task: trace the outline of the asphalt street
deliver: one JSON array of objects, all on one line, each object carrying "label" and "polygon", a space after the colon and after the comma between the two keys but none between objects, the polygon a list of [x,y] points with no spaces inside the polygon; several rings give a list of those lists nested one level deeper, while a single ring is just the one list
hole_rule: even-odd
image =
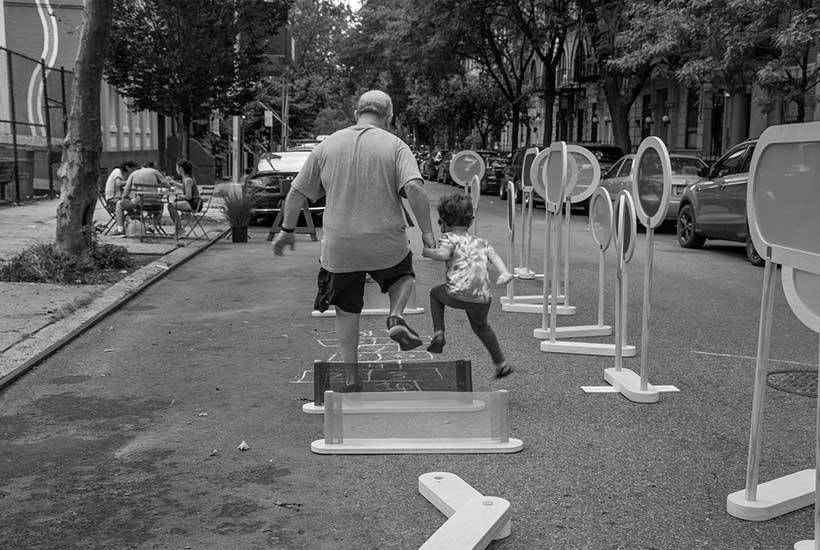
[{"label": "asphalt street", "polygon": [[[506,498],[512,504],[512,535],[489,546],[501,550],[786,549],[813,534],[811,507],[762,523],[743,522],[726,514],[726,495],[744,487],[763,269],[748,264],[742,245],[716,243],[702,250],[679,249],[672,231],[656,233],[648,358],[651,384],[675,385],[681,392],[662,394],[659,404],[635,404],[616,394],[585,394],[580,386],[605,384],[602,371],[614,364],[611,358],[541,353],[531,331],[540,325],[540,315],[504,313],[495,301],[490,319],[516,372],[500,382],[492,378],[492,363],[460,312],[447,311],[448,342],[443,359],[470,359],[475,390],[509,389],[512,435],[525,443],[518,454],[325,456],[310,453],[310,442],[322,437],[322,417],[301,412],[314,391],[306,376],[314,360],[332,357],[333,320],[311,317],[319,245],[300,235],[295,252],[274,259],[262,228],[253,228],[249,244],[219,242],[137,296],[0,394],[0,549],[407,549],[419,547],[445,519],[417,490],[419,475],[432,471],[454,472],[483,494]],[[815,400],[772,389],[767,396],[760,481],[814,467]],[[593,324],[597,318],[597,252],[583,216],[573,217],[570,298],[579,314],[558,319],[560,324]],[[818,337],[793,316],[778,284],[771,345],[772,369],[817,369]],[[629,269],[628,343],[639,346],[644,244],[642,233]],[[483,196],[478,215],[478,230],[506,257],[505,202]],[[443,267],[420,257],[418,234],[412,229],[420,302],[426,307],[428,289],[442,281]],[[542,265],[543,210],[535,211],[533,264]],[[386,337],[383,317],[363,317],[362,328],[369,336]],[[608,254],[607,321],[613,322],[614,256]],[[407,319],[427,339],[432,326],[427,312]],[[427,185],[432,200],[456,189],[432,183]],[[540,293],[540,282],[517,287],[521,293]],[[640,358],[625,359],[625,367],[638,371]]]}]

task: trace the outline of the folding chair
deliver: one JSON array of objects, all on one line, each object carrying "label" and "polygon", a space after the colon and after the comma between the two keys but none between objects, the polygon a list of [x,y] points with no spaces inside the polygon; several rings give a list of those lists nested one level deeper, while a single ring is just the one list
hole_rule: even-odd
[{"label": "folding chair", "polygon": [[95,229],[105,235],[107,235],[116,225],[116,212],[115,208],[109,207],[107,200],[105,198],[104,194],[99,191],[97,193],[98,200],[103,207],[109,218],[106,222],[102,222],[95,225]]},{"label": "folding chair", "polygon": [[[183,224],[183,230],[188,229],[182,238],[187,238],[192,235],[196,239],[203,238],[208,239],[208,234],[201,222],[208,212],[213,201],[214,185],[202,185],[198,186],[200,198],[200,207],[198,211],[194,212],[180,212],[180,218]],[[197,236],[196,230],[200,231],[202,235]]]}]

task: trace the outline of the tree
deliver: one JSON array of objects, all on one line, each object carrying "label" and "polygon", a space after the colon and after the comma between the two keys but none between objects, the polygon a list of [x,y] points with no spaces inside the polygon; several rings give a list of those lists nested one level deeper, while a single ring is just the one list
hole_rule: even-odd
[{"label": "tree", "polygon": [[213,109],[239,114],[242,106],[253,98],[252,91],[261,74],[263,57],[271,34],[286,21],[290,0],[140,0],[115,0],[115,17],[110,36],[110,54],[106,60],[105,79],[129,99],[135,110],[150,110],[175,119],[182,134],[183,154],[189,155],[188,141],[191,123],[195,118],[207,118]]},{"label": "tree", "polygon": [[67,134],[64,140],[62,163],[59,173],[62,179],[60,202],[57,209],[55,243],[58,250],[74,257],[85,257],[92,246],[93,228],[93,215],[97,200],[97,185],[100,155],[102,146],[100,102],[101,79],[103,72],[102,60],[105,59],[107,39],[113,11],[109,0],[84,0],[83,19],[71,90],[71,103]]},{"label": "tree", "polygon": [[529,42],[543,67],[540,94],[545,102],[544,123],[545,131],[542,145],[547,148],[551,141],[551,129],[553,125],[553,106],[556,96],[556,71],[561,61],[568,27],[575,22],[567,0],[552,0],[540,2],[535,0],[521,0],[509,3],[512,20]]},{"label": "tree", "polygon": [[441,41],[450,40],[452,51],[470,68],[471,63],[492,81],[510,105],[513,147],[517,146],[521,112],[532,92],[526,78],[535,54],[531,42],[524,37],[512,19],[507,7],[507,2],[496,0],[470,0],[454,3],[444,0],[415,0],[416,8],[432,21],[436,33]]},{"label": "tree", "polygon": [[[797,111],[796,122],[804,122],[809,101],[813,104],[814,96],[809,93],[820,81],[820,64],[818,58],[817,46],[820,42],[820,13],[816,4],[808,1],[786,2],[778,13],[785,14],[772,34],[772,42],[777,55],[764,64],[757,73],[758,82],[768,94],[768,105],[774,97],[781,97],[788,102],[794,102]],[[787,19],[786,23],[782,25],[783,19]]]},{"label": "tree", "polygon": [[592,42],[595,59],[601,75],[600,85],[603,90],[612,121],[613,134],[615,143],[622,151],[631,151],[631,141],[629,133],[629,111],[652,72],[654,58],[650,56],[637,59],[633,64],[626,66],[614,62],[624,53],[623,41],[629,39],[629,6],[641,0],[579,0],[580,20]]}]

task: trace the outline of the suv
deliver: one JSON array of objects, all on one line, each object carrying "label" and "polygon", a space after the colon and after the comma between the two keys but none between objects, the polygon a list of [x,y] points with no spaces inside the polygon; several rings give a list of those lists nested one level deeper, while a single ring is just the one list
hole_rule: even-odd
[{"label": "suv", "polygon": [[[282,207],[283,200],[290,189],[290,184],[301,169],[310,153],[310,149],[300,147],[296,150],[263,154],[258,160],[256,172],[249,177],[248,183],[259,190],[258,198],[252,210],[252,217],[253,221],[266,220],[271,222]],[[321,225],[321,215],[326,199],[322,197],[317,201],[309,203],[315,226]]]},{"label": "suv", "polygon": [[521,183],[520,179],[522,171],[524,157],[526,152],[530,147],[521,147],[513,150],[508,159],[510,159],[504,168],[502,181],[498,191],[499,197],[503,200],[507,200],[507,183],[511,181],[515,183],[516,195],[515,199],[520,203],[523,195],[520,193],[521,187]]},{"label": "suv", "polygon": [[757,252],[751,239],[748,226],[746,207],[747,188],[750,164],[757,140],[753,139],[741,143],[733,147],[710,167],[702,169],[698,174],[702,179],[687,188],[680,200],[680,207],[677,220],[677,239],[680,246],[687,248],[701,248],[707,239],[721,239],[745,243],[747,257],[752,264],[758,266],[763,265],[764,261]]}]

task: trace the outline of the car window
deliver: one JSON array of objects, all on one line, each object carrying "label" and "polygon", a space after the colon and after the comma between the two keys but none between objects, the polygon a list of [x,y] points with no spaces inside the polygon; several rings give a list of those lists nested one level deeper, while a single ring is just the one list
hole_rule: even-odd
[{"label": "car window", "polygon": [[610,168],[606,173],[603,178],[606,179],[610,179],[616,177],[619,169],[623,163],[623,159],[619,161]]},{"label": "car window", "polygon": [[711,178],[716,178],[723,177],[741,172],[743,158],[747,147],[743,146],[735,149],[731,150],[723,157],[716,162],[712,170]]},{"label": "car window", "polygon": [[681,175],[697,175],[699,169],[705,166],[704,162],[697,158],[691,157],[670,157],[672,173],[674,174]]},{"label": "car window", "polygon": [[523,158],[525,154],[526,150],[520,149],[514,153],[512,161],[512,164],[522,164],[523,162]]},{"label": "car window", "polygon": [[750,166],[755,147],[754,142],[748,149],[748,151],[741,166],[740,173],[748,173],[750,169]]},{"label": "car window", "polygon": [[632,166],[633,160],[632,158],[628,158],[623,160],[624,161],[618,173],[618,177],[627,177],[630,175]]},{"label": "car window", "polygon": [[277,154],[270,154],[263,157],[259,160],[257,167],[258,172],[274,171],[289,172],[299,172],[310,154],[308,151],[302,151],[300,152],[285,152]]}]

